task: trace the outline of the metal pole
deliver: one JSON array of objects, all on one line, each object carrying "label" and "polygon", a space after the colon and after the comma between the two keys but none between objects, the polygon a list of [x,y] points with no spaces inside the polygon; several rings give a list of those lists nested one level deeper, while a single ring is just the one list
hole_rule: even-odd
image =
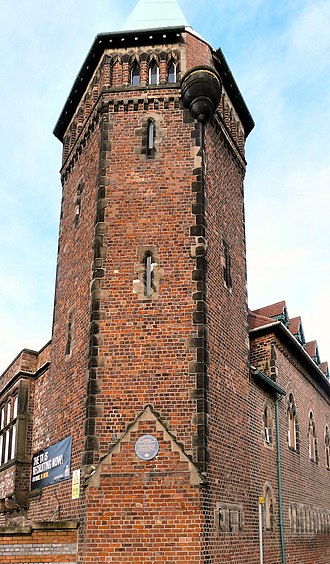
[{"label": "metal pole", "polygon": [[260,555],[260,564],[263,564],[264,560],[263,559],[263,532],[262,513],[263,499],[260,499],[259,502],[259,535]]}]

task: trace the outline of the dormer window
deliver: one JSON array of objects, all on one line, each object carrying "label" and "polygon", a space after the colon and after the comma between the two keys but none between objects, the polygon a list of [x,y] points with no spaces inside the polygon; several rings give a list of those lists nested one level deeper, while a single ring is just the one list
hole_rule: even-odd
[{"label": "dormer window", "polygon": [[176,65],[173,61],[171,62],[170,63],[168,69],[168,83],[176,83],[177,79]]},{"label": "dormer window", "polygon": [[136,63],[133,67],[131,71],[131,84],[134,85],[139,85],[140,83],[140,66]]},{"label": "dormer window", "polygon": [[155,63],[152,63],[149,69],[149,84],[154,85],[158,85],[159,83],[159,69],[158,65],[154,62]]}]

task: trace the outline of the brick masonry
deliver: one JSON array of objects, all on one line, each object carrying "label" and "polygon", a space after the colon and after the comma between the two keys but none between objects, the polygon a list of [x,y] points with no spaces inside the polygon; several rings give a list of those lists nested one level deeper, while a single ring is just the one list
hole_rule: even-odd
[{"label": "brick masonry", "polygon": [[[272,493],[270,526],[265,524],[265,561],[274,564],[281,561],[275,443],[265,444],[263,416],[267,404],[274,420],[274,396],[251,376],[250,363],[287,390],[293,390],[297,401],[301,442],[300,455],[287,449],[286,398],[280,402],[281,445],[283,456],[284,521],[288,563],[329,564],[329,476],[321,446],[323,426],[329,421],[329,392],[315,383],[307,363],[294,355],[294,346],[272,334],[248,335],[244,209],[245,139],[254,124],[221,55],[194,34],[182,31],[168,34],[142,35],[138,41],[128,35],[125,49],[118,35],[94,50],[95,62],[87,69],[54,131],[63,142],[62,197],[52,343],[39,352],[23,351],[1,377],[1,401],[9,395],[19,393],[20,448],[15,459],[0,468],[0,557],[0,562],[76,562],[81,564],[151,562],[202,563],[229,562],[255,564],[259,559],[258,497]],[[210,123],[201,127],[182,106],[180,81],[187,70],[198,65],[215,67],[224,85],[218,108]],[[70,480],[30,492],[31,455],[72,434],[71,471],[81,469],[80,498],[72,500]],[[320,458],[317,465],[309,460],[306,440],[308,412],[312,407],[317,423]],[[155,436],[160,448],[158,456],[142,461],[135,453],[136,440],[144,434]],[[148,85],[148,67],[153,62],[159,64],[160,84]],[[146,295],[146,254],[152,255],[152,288]],[[130,85],[130,68],[139,63],[142,81],[135,87]],[[177,84],[167,84],[167,66],[174,61],[177,66]],[[153,152],[147,152],[149,120],[155,127]],[[70,531],[62,531],[63,519],[75,523]],[[35,524],[44,521],[44,531]]]}]

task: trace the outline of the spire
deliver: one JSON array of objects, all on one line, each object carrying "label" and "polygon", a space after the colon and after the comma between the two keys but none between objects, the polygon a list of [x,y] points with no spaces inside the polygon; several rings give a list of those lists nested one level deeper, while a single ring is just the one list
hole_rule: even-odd
[{"label": "spire", "polygon": [[152,29],[184,26],[188,26],[186,19],[181,9],[176,0],[139,0],[123,26],[121,31]]}]

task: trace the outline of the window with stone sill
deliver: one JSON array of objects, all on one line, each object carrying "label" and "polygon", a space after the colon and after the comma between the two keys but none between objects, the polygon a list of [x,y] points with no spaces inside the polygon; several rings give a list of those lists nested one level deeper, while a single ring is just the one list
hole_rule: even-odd
[{"label": "window with stone sill", "polygon": [[330,470],[330,433],[329,428],[326,424],[325,431],[325,435],[324,439],[325,443],[325,459],[326,469],[329,470]]},{"label": "window with stone sill", "polygon": [[139,299],[145,301],[152,301],[158,299],[159,286],[160,282],[164,275],[164,270],[159,265],[159,256],[157,248],[151,244],[146,246],[139,246],[137,249],[137,253],[139,261],[135,266],[134,271],[135,269],[136,276],[133,282],[133,292],[137,294]]},{"label": "window with stone sill", "polygon": [[131,74],[131,83],[134,87],[134,85],[139,85],[140,83],[140,67],[137,63],[132,67]]},{"label": "window with stone sill", "polygon": [[273,441],[273,422],[272,413],[270,407],[267,405],[264,410],[263,420],[264,426],[264,440],[267,445],[272,445]]},{"label": "window with stone sill", "polygon": [[154,156],[155,154],[155,123],[154,121],[151,117],[148,121],[147,132],[147,156],[150,158]]},{"label": "window with stone sill", "polygon": [[264,497],[265,501],[264,506],[264,527],[266,531],[273,531],[274,519],[273,494],[271,489],[268,485],[265,490],[265,494]]},{"label": "window with stone sill", "polygon": [[83,181],[80,181],[76,189],[76,195],[74,211],[74,226],[77,228],[79,224],[82,208],[82,195],[84,187],[84,185]]},{"label": "window with stone sill", "polygon": [[314,414],[313,416],[312,410],[309,414],[308,438],[309,453],[309,457],[311,461],[317,463],[318,461],[318,454],[317,441],[315,423]]},{"label": "window with stone sill", "polygon": [[9,462],[15,458],[16,450],[17,419],[18,409],[18,397],[16,393],[3,401],[0,405],[0,466],[7,464]]},{"label": "window with stone sill", "polygon": [[287,413],[288,431],[288,445],[290,449],[294,451],[299,452],[299,446],[298,433],[299,435],[298,427],[297,414],[295,402],[294,397],[292,393],[289,394]]},{"label": "window with stone sill", "polygon": [[217,502],[215,510],[215,524],[216,530],[218,534],[223,533],[239,532],[243,530],[244,526],[244,514],[242,505],[231,504],[226,502]]},{"label": "window with stone sill", "polygon": [[154,62],[150,65],[149,72],[149,84],[152,85],[158,85],[159,83],[159,69],[158,65]]},{"label": "window with stone sill", "polygon": [[172,60],[169,64],[168,69],[168,83],[176,83],[177,77],[177,72],[176,65]]}]

